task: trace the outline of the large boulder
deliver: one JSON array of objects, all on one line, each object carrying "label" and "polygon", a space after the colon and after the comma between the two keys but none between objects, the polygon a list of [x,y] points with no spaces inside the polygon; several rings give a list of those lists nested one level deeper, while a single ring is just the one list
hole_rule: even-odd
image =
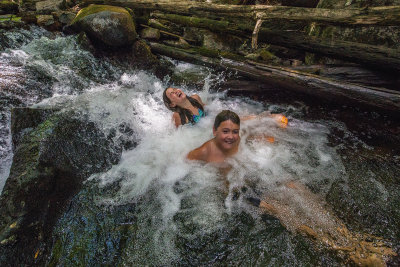
[{"label": "large boulder", "polygon": [[77,31],[84,31],[91,40],[94,45],[97,46],[113,49],[132,46],[137,36],[134,21],[130,13],[125,8],[105,5],[90,5],[80,11],[72,22],[71,27]]},{"label": "large boulder", "polygon": [[55,223],[67,206],[70,200],[82,186],[82,182],[88,178],[91,174],[107,170],[120,159],[121,149],[119,145],[114,143],[111,137],[107,136],[97,128],[96,124],[81,115],[77,115],[71,112],[56,112],[50,116],[51,112],[47,110],[31,112],[28,107],[26,114],[28,118],[32,118],[31,122],[24,117],[24,111],[13,112],[12,116],[23,117],[13,119],[13,124],[21,122],[22,126],[12,125],[19,139],[14,141],[17,146],[14,151],[14,157],[9,177],[6,182],[0,200],[0,266],[7,266],[12,262],[14,266],[30,266],[38,264],[37,260],[48,249],[46,240],[50,238]]}]

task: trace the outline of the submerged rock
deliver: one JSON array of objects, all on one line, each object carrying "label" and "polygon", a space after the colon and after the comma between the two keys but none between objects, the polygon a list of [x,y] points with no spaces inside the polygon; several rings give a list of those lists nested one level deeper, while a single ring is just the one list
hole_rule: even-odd
[{"label": "submerged rock", "polygon": [[12,140],[14,148],[18,147],[19,143],[24,135],[28,133],[38,126],[39,124],[43,122],[51,115],[58,110],[50,109],[28,108],[13,108],[11,115],[11,124]]},{"label": "submerged rock", "polygon": [[[13,163],[7,180],[0,198],[0,265],[4,266],[11,262],[17,265],[31,265],[39,260],[41,255],[46,251],[48,244],[46,243],[57,219],[68,204],[70,199],[82,187],[82,182],[92,174],[106,170],[118,162],[121,154],[121,148],[101,132],[94,123],[73,113],[62,113],[58,112],[50,116],[34,128],[28,129],[30,125],[17,117],[14,121],[22,121],[28,128],[14,124],[14,129],[18,129],[19,133],[25,132],[14,151]],[[24,112],[20,112],[17,116],[24,116]]]},{"label": "submerged rock", "polygon": [[91,40],[94,45],[111,49],[115,49],[123,47],[128,47],[133,44],[137,36],[134,22],[132,17],[128,10],[124,8],[104,5],[90,5],[80,11],[72,22],[71,27],[77,31],[84,31]]},{"label": "submerged rock", "polygon": [[131,203],[127,204],[110,207],[98,204],[98,200],[105,196],[110,194],[110,188],[100,189],[96,182],[87,182],[83,188],[72,200],[68,210],[59,220],[54,229],[52,239],[52,247],[49,252],[46,265],[51,266],[74,266],[78,265],[87,266],[118,266],[123,265],[121,256],[128,245],[135,239],[137,230],[136,205]]}]

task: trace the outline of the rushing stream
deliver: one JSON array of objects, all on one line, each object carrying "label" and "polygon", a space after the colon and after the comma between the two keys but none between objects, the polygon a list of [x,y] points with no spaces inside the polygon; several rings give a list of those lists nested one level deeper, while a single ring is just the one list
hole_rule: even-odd
[{"label": "rushing stream", "polygon": [[[6,180],[12,160],[12,149],[10,127],[10,108],[19,106],[54,107],[86,116],[115,141],[124,145],[121,161],[108,171],[94,174],[86,181],[83,188],[74,198],[70,206],[57,223],[53,235],[53,248],[46,264],[63,266],[80,265],[96,266],[106,264],[127,266],[138,265],[160,266],[177,265],[274,265],[295,266],[314,265],[335,266],[351,262],[346,252],[333,250],[328,241],[305,235],[298,229],[305,224],[321,235],[328,234],[340,244],[341,239],[350,238],[345,245],[352,247],[354,242],[374,242],[374,237],[365,238],[367,234],[384,238],[382,242],[396,252],[400,244],[400,180],[399,125],[385,116],[370,112],[354,111],[356,118],[340,110],[315,106],[296,100],[285,99],[271,102],[266,96],[258,102],[246,97],[231,96],[217,90],[225,78],[205,68],[180,62],[173,62],[177,73],[203,77],[204,85],[201,90],[187,84],[174,84],[189,93],[198,93],[206,104],[207,116],[194,126],[187,125],[176,130],[171,121],[171,115],[162,102],[162,92],[170,81],[169,77],[161,80],[150,74],[106,60],[95,59],[90,53],[80,48],[75,37],[54,36],[37,28],[28,33],[23,31],[3,33],[3,40],[10,40],[0,51],[1,116],[0,127],[0,191]],[[285,129],[271,117],[264,117],[243,122],[241,126],[241,145],[239,153],[228,162],[233,167],[227,174],[211,164],[186,161],[186,154],[212,137],[212,126],[215,115],[223,109],[230,109],[242,116],[266,111],[285,114],[290,122]],[[266,200],[284,211],[272,217],[248,201],[249,197]],[[261,134],[274,137],[273,142],[248,137]],[[398,258],[383,257],[396,266]],[[356,121],[364,116],[369,116],[364,120]]]}]

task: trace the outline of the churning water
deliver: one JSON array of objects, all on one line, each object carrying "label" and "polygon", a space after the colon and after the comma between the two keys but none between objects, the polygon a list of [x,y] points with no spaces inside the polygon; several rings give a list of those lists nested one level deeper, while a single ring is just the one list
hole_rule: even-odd
[{"label": "churning water", "polygon": [[[123,246],[113,245],[121,265],[216,265],[220,264],[275,265],[340,264],[346,257],[340,259],[296,233],[305,224],[318,233],[328,233],[338,240],[346,236],[356,240],[355,234],[338,234],[332,229],[345,226],[331,209],[351,204],[340,200],[341,195],[333,195],[337,191],[347,193],[352,182],[349,171],[338,152],[343,144],[332,142],[333,129],[340,132],[340,140],[352,140],[344,146],[369,151],[374,149],[354,136],[341,122],[322,120],[307,120],[305,115],[306,105],[300,102],[283,105],[265,102],[261,103],[246,98],[232,97],[210,90],[210,86],[223,82],[223,77],[214,75],[207,69],[184,63],[174,62],[176,72],[191,72],[203,75],[206,82],[201,91],[185,85],[175,84],[189,94],[198,93],[205,103],[206,116],[197,125],[186,125],[177,129],[173,125],[171,112],[167,110],[162,102],[162,92],[169,82],[169,77],[161,80],[145,72],[119,66],[105,60],[98,60],[78,45],[75,37],[53,36],[35,29],[32,34],[25,33],[24,41],[13,43],[3,49],[0,56],[2,105],[0,157],[1,165],[0,190],[5,184],[12,158],[10,128],[10,107],[32,105],[62,108],[86,116],[115,141],[123,140],[126,145],[119,163],[106,172],[92,175],[85,184],[103,189],[108,193],[95,195],[93,203],[105,211],[128,205],[135,206],[134,230],[124,234],[129,243]],[[242,116],[268,111],[285,114],[290,120],[286,128],[268,115],[242,122],[240,152],[228,161],[232,169],[223,172],[216,165],[186,161],[186,154],[212,137],[212,126],[215,115],[224,109],[230,109]],[[58,226],[61,230],[64,260],[61,264],[73,264],[77,259],[68,258],[74,250],[72,244],[86,242],[90,240],[71,239],[65,229],[70,229],[73,214],[64,216]],[[248,198],[265,199],[284,212],[267,217],[249,202]],[[390,199],[397,198],[376,178],[372,183]],[[86,257],[79,262],[85,264],[96,262],[94,254]],[[263,135],[273,137],[273,142],[251,136]],[[21,32],[4,34],[10,39]],[[108,232],[96,233],[107,240]],[[338,207],[327,206],[325,198],[330,204],[338,202]],[[321,237],[321,243],[330,243]],[[368,209],[364,214],[374,213]],[[94,244],[100,249],[103,244]],[[393,231],[386,236],[396,235]],[[354,201],[351,195],[348,202]]]}]

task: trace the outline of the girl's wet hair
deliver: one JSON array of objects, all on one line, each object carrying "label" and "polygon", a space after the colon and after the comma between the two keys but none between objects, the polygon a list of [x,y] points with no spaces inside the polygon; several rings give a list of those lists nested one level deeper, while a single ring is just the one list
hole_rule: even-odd
[{"label": "girl's wet hair", "polygon": [[229,110],[222,110],[216,117],[214,123],[214,128],[215,130],[219,127],[222,122],[229,120],[236,124],[240,126],[240,119],[238,115],[234,112]]},{"label": "girl's wet hair", "polygon": [[[186,123],[186,119],[189,122],[194,123],[193,115],[191,111],[180,107],[178,106],[171,107],[170,104],[172,103],[170,99],[168,98],[167,93],[166,93],[168,89],[173,87],[168,86],[164,91],[163,94],[163,101],[166,107],[170,110],[174,112],[176,112],[180,115],[181,123],[182,125]],[[204,113],[204,109],[202,105],[195,99],[189,96],[185,96],[193,106],[198,108],[202,110]]]}]

